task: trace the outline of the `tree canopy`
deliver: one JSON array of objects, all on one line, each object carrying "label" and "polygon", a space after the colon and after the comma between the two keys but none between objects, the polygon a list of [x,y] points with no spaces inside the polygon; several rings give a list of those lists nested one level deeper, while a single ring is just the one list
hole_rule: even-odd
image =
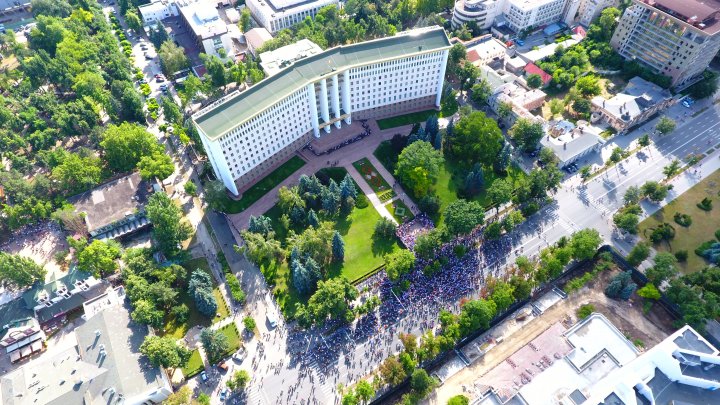
[{"label": "tree canopy", "polygon": [[478,201],[468,201],[463,199],[459,199],[449,203],[444,212],[445,223],[450,234],[457,235],[466,234],[470,232],[476,227],[482,224],[484,220],[484,210]]},{"label": "tree canopy", "polygon": [[445,162],[439,151],[435,150],[430,143],[423,141],[419,141],[411,144],[404,149],[400,154],[395,170],[395,174],[402,184],[409,188],[416,197],[421,197],[427,194],[435,182],[440,171],[440,166]]},{"label": "tree canopy", "polygon": [[147,357],[153,365],[168,368],[175,368],[184,366],[189,359],[191,354],[190,350],[182,346],[178,345],[176,339],[168,336],[163,337],[148,335],[140,347],[140,352]]},{"label": "tree canopy", "polygon": [[465,163],[470,164],[478,162],[486,166],[491,165],[503,146],[503,137],[496,121],[487,117],[483,112],[475,111],[468,115],[458,120],[454,128],[454,134],[452,138],[448,143],[449,147],[445,149],[445,153],[453,158]]},{"label": "tree canopy", "polygon": [[167,255],[172,256],[180,251],[180,243],[190,237],[192,230],[189,224],[182,221],[182,213],[179,207],[163,192],[152,194],[146,207],[147,218],[153,223],[153,237],[157,242],[159,249]]}]

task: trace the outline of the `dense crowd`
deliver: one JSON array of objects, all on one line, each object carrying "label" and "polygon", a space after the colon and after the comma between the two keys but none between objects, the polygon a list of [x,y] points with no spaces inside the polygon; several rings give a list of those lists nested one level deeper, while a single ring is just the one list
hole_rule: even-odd
[{"label": "dense crowd", "polygon": [[347,140],[324,151],[320,152],[315,151],[311,144],[308,144],[305,148],[307,149],[316,156],[320,156],[324,155],[329,154],[342,148],[349,145],[359,141],[371,135],[372,135],[372,130],[366,120],[359,120],[364,130],[363,132],[354,137]]},{"label": "dense crowd", "polygon": [[426,214],[422,213],[413,219],[398,226],[396,233],[397,236],[405,247],[412,250],[414,247],[417,237],[433,229],[434,229],[434,223]]}]

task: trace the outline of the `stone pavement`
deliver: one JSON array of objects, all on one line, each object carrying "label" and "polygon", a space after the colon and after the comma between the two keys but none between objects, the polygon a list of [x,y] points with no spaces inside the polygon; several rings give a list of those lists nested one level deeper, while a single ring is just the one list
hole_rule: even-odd
[{"label": "stone pavement", "polygon": [[402,200],[405,204],[411,210],[412,214],[416,216],[420,214],[419,209],[414,204],[411,198],[406,193],[399,183],[394,177],[382,164],[375,156],[374,154],[369,154],[367,157],[368,159],[378,171],[381,176],[392,186],[397,196],[392,200],[398,199]]},{"label": "stone pavement", "polygon": [[344,167],[355,181],[371,203],[381,216],[390,220],[397,224],[397,222],[378,197],[362,176],[352,164],[349,164]]}]

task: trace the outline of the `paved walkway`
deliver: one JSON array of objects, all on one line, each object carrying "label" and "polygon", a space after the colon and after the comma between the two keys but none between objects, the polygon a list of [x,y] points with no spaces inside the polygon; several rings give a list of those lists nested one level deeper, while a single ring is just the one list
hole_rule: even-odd
[{"label": "paved walkway", "polygon": [[396,133],[408,134],[413,125],[409,125],[383,130],[379,129],[375,120],[367,120],[372,130],[372,135],[353,144],[340,149],[328,155],[315,156],[305,150],[299,154],[306,159],[306,165],[295,172],[241,213],[227,215],[235,229],[243,229],[247,227],[250,216],[257,216],[262,215],[275,205],[277,201],[277,193],[280,187],[297,184],[301,175],[311,175],[323,168],[330,166],[329,161],[337,161],[336,166],[347,166],[364,157],[370,157],[381,142],[392,138]]},{"label": "paved walkway", "polygon": [[361,190],[367,197],[374,207],[382,217],[388,218],[396,224],[398,223],[380,200],[376,194],[362,176],[352,164],[349,164],[344,167],[359,186]]},{"label": "paved walkway", "polygon": [[386,180],[388,184],[392,185],[393,189],[396,193],[396,197],[392,199],[393,201],[398,198],[402,200],[415,216],[421,213],[420,211],[415,205],[411,198],[406,194],[404,190],[391,173],[387,171],[387,170],[377,158],[372,153],[367,156],[368,159],[378,171],[381,176]]}]

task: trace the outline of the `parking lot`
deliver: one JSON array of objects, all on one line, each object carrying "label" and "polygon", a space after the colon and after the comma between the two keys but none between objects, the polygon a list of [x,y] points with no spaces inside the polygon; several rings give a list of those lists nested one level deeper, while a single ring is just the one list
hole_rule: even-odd
[{"label": "parking lot", "polygon": [[178,46],[182,47],[185,51],[186,56],[190,59],[191,66],[196,66],[202,63],[199,56],[200,50],[192,39],[186,28],[185,28],[181,22],[180,17],[171,17],[163,20],[162,22],[168,32],[170,38],[174,40]]}]

